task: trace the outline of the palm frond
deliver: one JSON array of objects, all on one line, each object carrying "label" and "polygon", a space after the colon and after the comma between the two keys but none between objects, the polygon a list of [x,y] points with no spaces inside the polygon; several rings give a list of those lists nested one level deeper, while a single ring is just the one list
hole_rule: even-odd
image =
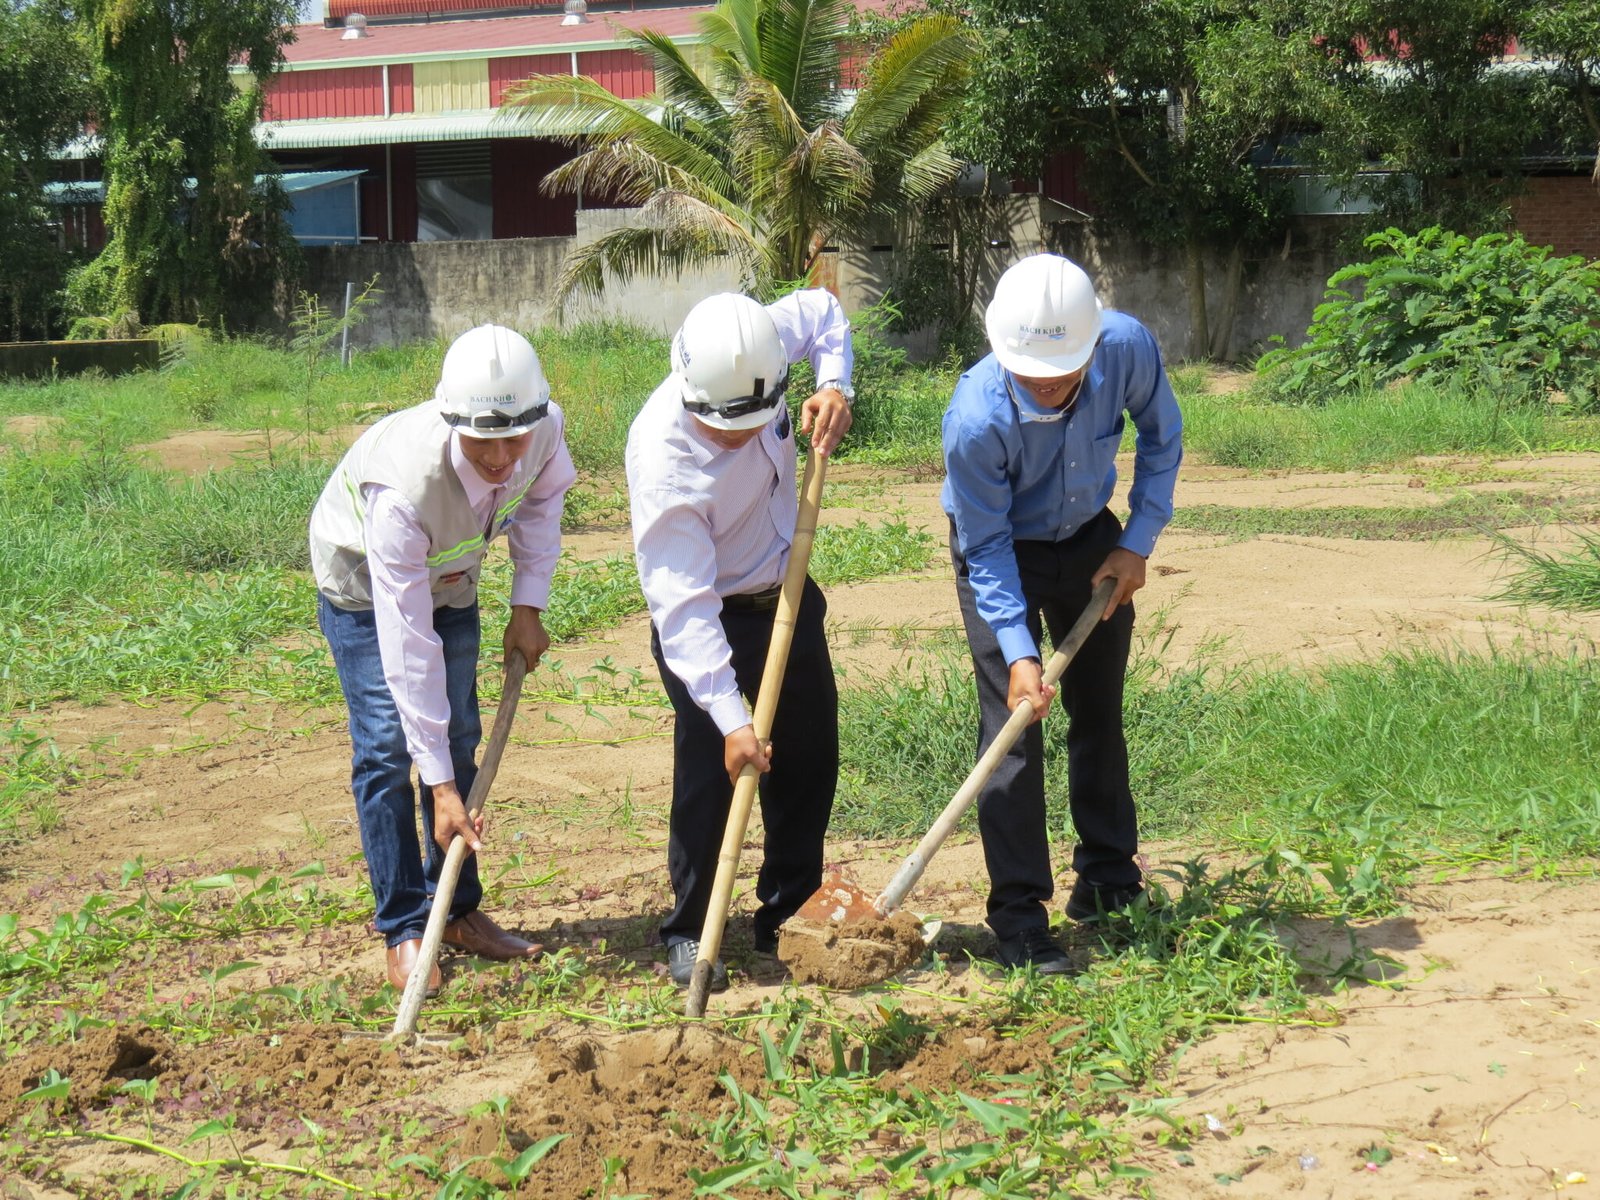
[{"label": "palm frond", "polygon": [[837,114],[839,99],[835,86],[839,67],[839,42],[847,30],[850,13],[854,10],[850,0],[768,0],[762,10],[761,29],[762,58],[757,73],[777,87],[809,127]]},{"label": "palm frond", "polygon": [[684,54],[682,48],[666,36],[652,30],[635,33],[633,40],[649,57],[654,71],[656,97],[667,107],[678,110],[702,125],[712,126],[727,121],[727,108],[708,80],[702,77]]},{"label": "palm frond", "polygon": [[720,223],[697,223],[685,220],[679,223],[617,229],[569,253],[556,283],[556,302],[559,307],[577,295],[598,296],[604,292],[608,278],[628,279],[643,275],[681,274],[685,268],[707,264],[721,256],[731,254],[743,274],[751,274],[756,268],[759,252],[749,240],[730,236],[728,228]]},{"label": "palm frond", "polygon": [[577,76],[533,76],[508,89],[499,119],[513,122],[533,135],[550,137],[572,144],[597,146],[625,141],[662,164],[664,169],[679,171],[711,190],[731,194],[736,185],[726,165],[710,147],[717,145],[715,137],[698,137],[699,126],[649,100],[622,100],[592,80]]},{"label": "palm frond", "polygon": [[681,192],[737,221],[744,220],[747,210],[741,194],[719,190],[696,176],[663,162],[629,142],[613,142],[589,150],[552,171],[545,178],[543,188],[549,195],[564,192],[581,192],[608,196],[624,203],[644,205],[660,191]]},{"label": "palm frond", "polygon": [[762,56],[759,17],[761,0],[720,0],[716,7],[700,19],[701,30],[715,57],[720,55],[725,61],[731,59],[746,70],[757,71]]},{"label": "palm frond", "polygon": [[929,96],[937,96],[953,110],[959,83],[965,78],[976,44],[964,26],[953,15],[923,17],[896,33],[867,66],[865,80],[846,119],[846,134],[859,145],[881,145],[899,139],[902,125]]}]

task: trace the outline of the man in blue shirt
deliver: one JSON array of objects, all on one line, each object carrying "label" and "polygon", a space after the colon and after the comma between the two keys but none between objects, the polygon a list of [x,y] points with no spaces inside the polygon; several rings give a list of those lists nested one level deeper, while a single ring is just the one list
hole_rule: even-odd
[{"label": "man in blue shirt", "polygon": [[[1042,719],[1057,689],[1042,686],[1042,629],[1048,626],[1053,642],[1065,636],[1102,578],[1118,583],[1104,623],[1085,643],[1062,678],[1060,692],[1068,717],[1069,803],[1077,840],[1073,862],[1076,877],[1066,914],[1090,921],[1132,904],[1143,892],[1122,715],[1123,688],[1134,617],[1131,595],[1145,584],[1145,563],[1169,518],[1181,452],[1181,418],[1153,336],[1136,318],[1102,308],[1086,272],[1065,258],[1042,254],[1023,259],[1002,275],[985,318],[992,352],[960,378],[942,424],[946,472],[941,502],[951,519],[951,544],[960,605],[974,663],[981,710],[980,755],[1022,701],[1033,705],[1035,723],[1001,763],[979,797],[979,822],[991,884],[988,913],[1002,965],[1063,974],[1069,960],[1049,932],[1047,906],[1054,893],[1046,827]],[[1138,432],[1127,528],[1107,508],[1116,480],[1115,457],[1127,416]]]}]

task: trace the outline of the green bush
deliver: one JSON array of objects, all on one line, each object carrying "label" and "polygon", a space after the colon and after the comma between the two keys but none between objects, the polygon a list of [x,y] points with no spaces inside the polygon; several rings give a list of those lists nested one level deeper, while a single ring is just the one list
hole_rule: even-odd
[{"label": "green bush", "polygon": [[[1305,346],[1269,351],[1257,365],[1282,398],[1320,400],[1334,393],[1380,386],[1402,377],[1436,381],[1469,379],[1492,387],[1508,398],[1540,397],[1560,390],[1587,407],[1593,400],[1600,357],[1600,262],[1587,263],[1580,257],[1552,258],[1549,247],[1530,246],[1519,236],[1492,234],[1473,239],[1434,227],[1409,236],[1394,228],[1367,237],[1366,247],[1382,252],[1370,261],[1348,265],[1330,277],[1324,302],[1317,307]],[[1359,297],[1343,285],[1362,283]]]}]

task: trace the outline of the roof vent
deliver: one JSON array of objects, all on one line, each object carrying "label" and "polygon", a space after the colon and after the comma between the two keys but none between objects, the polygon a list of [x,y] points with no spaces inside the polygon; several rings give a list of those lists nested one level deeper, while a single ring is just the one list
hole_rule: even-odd
[{"label": "roof vent", "polygon": [[355,11],[346,16],[341,40],[347,40],[363,38],[370,36],[367,30],[367,18],[362,14]]},{"label": "roof vent", "polygon": [[560,23],[564,26],[573,26],[589,23],[587,0],[565,0],[564,9],[564,15]]}]

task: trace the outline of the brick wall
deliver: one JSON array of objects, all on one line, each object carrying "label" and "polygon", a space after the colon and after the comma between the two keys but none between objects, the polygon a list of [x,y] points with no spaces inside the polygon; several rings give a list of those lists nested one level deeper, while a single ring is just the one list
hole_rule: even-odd
[{"label": "brick wall", "polygon": [[1590,260],[1600,259],[1600,191],[1588,176],[1547,176],[1528,179],[1526,191],[1513,202],[1514,224],[1531,244],[1552,246],[1557,255],[1581,255]]}]

